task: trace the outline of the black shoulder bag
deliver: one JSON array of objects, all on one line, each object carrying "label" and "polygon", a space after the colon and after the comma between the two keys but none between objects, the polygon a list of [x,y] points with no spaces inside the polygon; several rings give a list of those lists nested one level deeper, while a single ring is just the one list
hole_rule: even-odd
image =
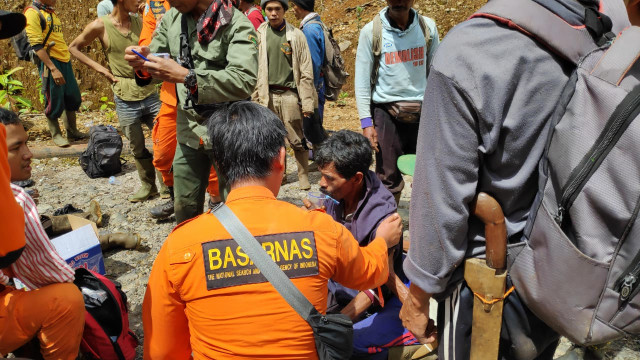
[{"label": "black shoulder bag", "polygon": [[260,270],[265,277],[297,313],[308,322],[313,331],[317,352],[320,360],[335,360],[350,359],[353,348],[353,324],[348,316],[341,314],[321,314],[315,308],[297,288],[265,251],[259,243],[234,214],[225,204],[221,204],[212,212],[215,216]]}]

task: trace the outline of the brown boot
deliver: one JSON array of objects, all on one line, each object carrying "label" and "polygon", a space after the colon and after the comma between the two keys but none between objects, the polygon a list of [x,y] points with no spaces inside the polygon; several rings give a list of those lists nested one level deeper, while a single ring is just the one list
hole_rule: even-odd
[{"label": "brown boot", "polygon": [[141,241],[141,237],[136,233],[110,233],[112,234],[100,235],[99,239],[101,248],[103,250],[108,250],[115,247],[120,247],[126,249],[136,249],[140,245]]},{"label": "brown boot", "polygon": [[304,190],[309,190],[311,187],[308,177],[308,169],[309,155],[308,150],[303,150],[297,151],[297,149],[294,153],[296,159],[298,170],[299,189]]},{"label": "brown boot", "polygon": [[54,235],[58,235],[66,233],[72,231],[72,229],[67,217],[67,215],[62,215],[58,216],[51,216],[51,221],[52,223],[51,230]]},{"label": "brown boot", "polygon": [[102,227],[102,214],[100,206],[96,200],[91,200],[89,208],[89,212],[90,216],[89,220],[93,221],[96,225],[98,227]]}]

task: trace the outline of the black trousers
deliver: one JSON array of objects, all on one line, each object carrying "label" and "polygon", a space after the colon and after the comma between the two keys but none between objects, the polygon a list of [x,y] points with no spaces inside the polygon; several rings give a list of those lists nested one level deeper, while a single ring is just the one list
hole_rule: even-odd
[{"label": "black trousers", "polygon": [[[545,360],[552,360],[559,341],[559,335],[540,320],[525,306],[514,291],[505,300],[503,311],[503,319],[500,337],[499,359],[530,360],[534,359]],[[438,331],[438,355],[440,360],[469,360],[472,328],[472,318],[474,295],[464,280],[447,299],[438,303],[438,313],[437,317]],[[507,289],[511,287],[511,281],[507,276]]]},{"label": "black trousers", "polygon": [[419,123],[405,123],[395,120],[386,109],[383,104],[373,104],[372,109],[374,124],[377,135],[380,152],[376,152],[376,166],[375,171],[377,176],[388,190],[394,195],[401,192],[404,187],[404,182],[400,171],[397,166],[397,160],[399,156],[406,154],[415,154],[416,150]]}]

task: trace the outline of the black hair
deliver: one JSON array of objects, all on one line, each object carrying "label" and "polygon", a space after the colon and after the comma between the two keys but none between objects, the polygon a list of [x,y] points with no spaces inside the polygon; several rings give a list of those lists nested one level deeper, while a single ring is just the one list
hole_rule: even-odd
[{"label": "black hair", "polygon": [[332,135],[322,143],[314,154],[314,160],[320,168],[333,163],[338,173],[346,179],[350,179],[358,172],[366,174],[372,163],[372,148],[368,139],[361,134],[347,130],[340,130]]},{"label": "black hair", "polygon": [[214,111],[208,121],[208,135],[212,144],[213,156],[218,167],[218,171],[225,177],[230,185],[243,180],[264,178],[270,174],[272,162],[278,155],[281,148],[285,146],[286,129],[277,115],[267,108],[251,101],[238,101],[230,105],[224,104]]},{"label": "black hair", "polygon": [[0,108],[0,123],[1,123],[5,125],[14,125],[18,124],[22,125],[22,124],[17,114],[12,111],[9,110],[4,108]]},{"label": "black hair", "polygon": [[117,4],[118,0],[111,0],[112,3],[115,7]]}]

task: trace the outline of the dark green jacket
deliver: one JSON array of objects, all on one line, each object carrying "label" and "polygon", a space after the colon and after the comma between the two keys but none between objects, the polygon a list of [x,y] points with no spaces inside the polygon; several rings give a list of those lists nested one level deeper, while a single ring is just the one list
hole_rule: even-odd
[{"label": "dark green jacket", "polygon": [[[239,11],[235,8],[232,20],[228,25],[221,28],[215,38],[208,45],[201,45],[197,40],[196,20],[185,14],[188,18],[189,43],[197,77],[198,89],[198,104],[209,104],[248,99],[253,91],[257,82],[258,59],[257,39],[253,24]],[[192,110],[183,110],[187,92],[186,87],[181,83],[176,86],[178,103],[177,128],[177,139],[179,143],[184,144],[192,148],[199,148],[201,138],[207,148],[211,148],[206,135],[206,126],[202,124],[204,119]],[[151,53],[170,53],[173,60],[177,59],[180,53],[181,13],[172,7],[164,16],[150,45]]]}]

